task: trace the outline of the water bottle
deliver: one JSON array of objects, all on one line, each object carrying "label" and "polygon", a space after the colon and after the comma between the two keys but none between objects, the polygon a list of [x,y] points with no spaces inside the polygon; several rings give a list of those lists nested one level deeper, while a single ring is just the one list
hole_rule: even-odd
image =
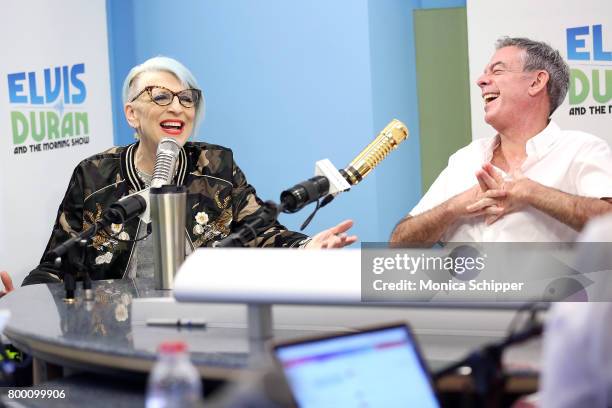
[{"label": "water bottle", "polygon": [[188,408],[200,406],[200,401],[202,397],[201,381],[197,371],[190,361],[186,344],[182,342],[165,342],[160,345],[158,361],[154,366],[148,380],[146,400],[146,408]]}]

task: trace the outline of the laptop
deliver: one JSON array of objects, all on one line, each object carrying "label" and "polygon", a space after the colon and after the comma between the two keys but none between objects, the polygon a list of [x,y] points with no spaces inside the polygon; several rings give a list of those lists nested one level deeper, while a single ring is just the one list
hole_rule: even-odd
[{"label": "laptop", "polygon": [[355,332],[327,335],[320,337],[277,342],[273,346],[274,357],[284,373],[296,403],[300,408],[347,407],[391,408],[396,407],[439,407],[430,376],[415,339],[408,325],[403,323],[369,328]]}]

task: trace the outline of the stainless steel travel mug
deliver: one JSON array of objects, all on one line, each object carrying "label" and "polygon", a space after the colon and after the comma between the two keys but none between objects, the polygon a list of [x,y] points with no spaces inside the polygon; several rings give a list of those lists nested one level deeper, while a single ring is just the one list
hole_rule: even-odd
[{"label": "stainless steel travel mug", "polygon": [[173,289],[175,275],[185,258],[185,241],[186,191],[183,186],[165,185],[160,187],[150,189],[150,200],[152,229],[154,252],[154,270],[155,288],[166,290]]}]

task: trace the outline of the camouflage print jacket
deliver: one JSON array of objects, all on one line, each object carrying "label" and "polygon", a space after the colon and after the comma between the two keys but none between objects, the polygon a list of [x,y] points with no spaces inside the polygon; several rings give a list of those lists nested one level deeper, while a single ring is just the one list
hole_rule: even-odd
[{"label": "camouflage print jacket", "polygon": [[[187,142],[179,154],[175,183],[187,187],[186,220],[186,236],[192,248],[208,246],[232,233],[244,219],[260,208],[261,202],[252,186],[248,184],[243,173],[235,163],[232,150],[219,146],[196,142]],[[106,207],[127,195],[145,188],[144,183],[136,176],[135,157],[137,143],[124,147],[115,147],[80,162],[74,171],[64,198],[59,208],[52,234],[45,253],[96,222]],[[138,235],[139,219],[135,218],[122,225],[112,224],[111,229],[114,235],[98,233],[86,251],[84,264],[88,266],[92,279],[114,279],[124,277],[133,252],[134,243],[129,241]],[[249,244],[255,246],[295,247],[304,243],[308,236],[287,230],[278,223]],[[26,277],[23,284],[28,284],[59,281],[64,274],[43,256],[41,264]],[[75,263],[82,252],[76,250],[68,254],[65,269]]]}]

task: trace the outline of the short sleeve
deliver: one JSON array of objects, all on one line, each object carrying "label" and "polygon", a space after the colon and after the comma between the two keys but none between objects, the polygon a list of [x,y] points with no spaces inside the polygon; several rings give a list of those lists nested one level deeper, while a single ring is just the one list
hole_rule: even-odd
[{"label": "short sleeve", "polygon": [[446,167],[439,175],[419,202],[410,212],[410,216],[416,216],[437,206],[449,199],[448,179],[449,177],[449,167]]},{"label": "short sleeve", "polygon": [[604,198],[608,198],[612,197],[612,152],[608,143],[600,139],[595,139],[584,146],[576,158],[575,163],[575,176],[576,190],[578,195],[587,197]]}]

